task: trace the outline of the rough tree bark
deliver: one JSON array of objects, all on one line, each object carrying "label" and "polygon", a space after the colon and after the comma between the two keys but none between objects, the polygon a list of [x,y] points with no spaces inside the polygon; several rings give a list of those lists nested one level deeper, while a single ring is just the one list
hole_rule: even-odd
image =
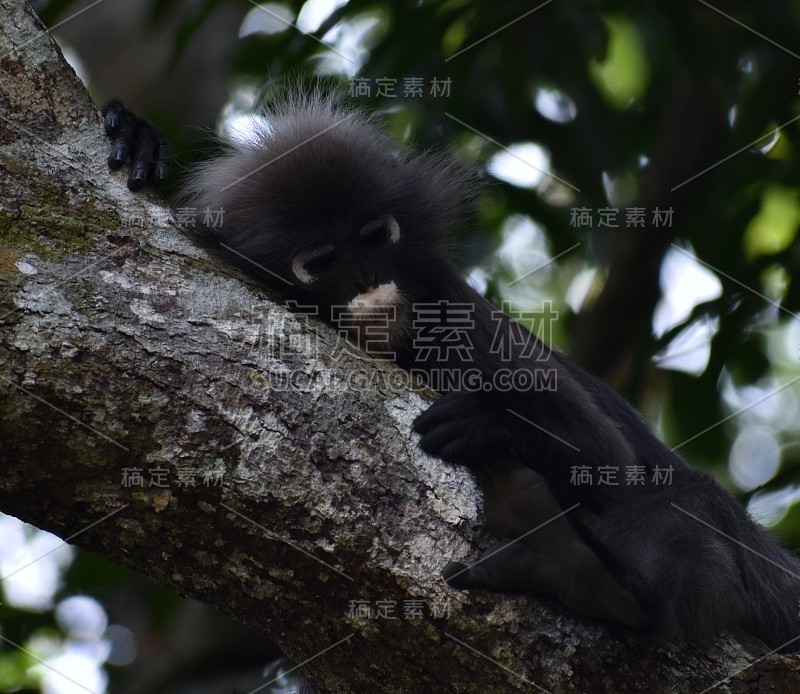
[{"label": "rough tree bark", "polygon": [[[95,107],[28,6],[20,0],[0,0],[0,427],[0,508],[267,631],[322,692],[691,691],[799,691],[796,660],[763,656],[758,647],[725,635],[703,648],[646,644],[636,636],[614,637],[601,627],[583,623],[532,597],[458,594],[447,589],[438,573],[447,558],[475,557],[487,543],[477,489],[468,473],[423,456],[415,448],[409,425],[431,396],[408,388],[407,376],[389,364],[364,360],[322,325],[285,312],[252,281],[192,243],[160,202],[127,193],[121,175],[109,176],[104,161],[107,149]],[[354,607],[371,607],[373,618],[363,619]],[[284,375],[295,374],[291,387],[280,387]]]}]

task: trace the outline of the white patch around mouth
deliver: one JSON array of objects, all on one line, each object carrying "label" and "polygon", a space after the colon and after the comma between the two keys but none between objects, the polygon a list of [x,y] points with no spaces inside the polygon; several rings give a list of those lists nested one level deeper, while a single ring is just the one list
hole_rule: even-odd
[{"label": "white patch around mouth", "polygon": [[386,352],[391,351],[405,342],[410,332],[407,327],[408,319],[407,303],[393,281],[354,296],[345,309],[348,324],[347,328],[351,339],[368,352],[386,356]]},{"label": "white patch around mouth", "polygon": [[377,313],[385,313],[386,308],[396,307],[401,301],[401,297],[396,285],[393,281],[379,286],[357,295],[348,303],[347,312],[352,315],[356,316],[361,315],[374,315]]}]

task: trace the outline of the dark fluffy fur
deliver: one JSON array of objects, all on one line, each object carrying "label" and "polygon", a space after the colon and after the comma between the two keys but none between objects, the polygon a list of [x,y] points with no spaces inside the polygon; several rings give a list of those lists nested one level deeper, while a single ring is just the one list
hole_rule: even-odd
[{"label": "dark fluffy fur", "polygon": [[[287,296],[318,305],[324,318],[334,305],[346,303],[364,286],[393,281],[406,308],[392,344],[399,365],[430,376],[436,369],[476,369],[489,384],[499,369],[556,370],[557,389],[523,392],[442,389],[442,396],[415,424],[424,451],[475,470],[484,492],[487,518],[494,534],[504,540],[471,567],[449,563],[444,573],[452,587],[534,592],[558,600],[586,617],[608,619],[670,638],[701,638],[721,628],[742,628],[778,649],[800,636],[800,562],[760,529],[737,503],[707,475],[692,469],[655,437],[638,412],[608,386],[541,344],[530,357],[518,345],[505,363],[490,349],[498,328],[493,307],[467,285],[454,263],[448,237],[463,221],[477,190],[474,175],[442,154],[410,154],[381,132],[368,116],[318,96],[291,98],[266,116],[266,124],[251,145],[224,154],[193,173],[183,205],[224,210],[224,226],[210,230],[221,242],[268,272],[262,277]],[[442,301],[474,305],[471,362],[454,356],[443,363],[436,353],[422,357],[414,348],[416,305]],[[330,268],[305,285],[293,275],[292,260],[301,254],[329,244],[337,249]],[[403,235],[397,244],[361,245],[359,231],[365,224],[388,213],[396,220]],[[617,468],[619,486],[570,484],[572,466]],[[624,484],[627,467],[641,464],[648,482],[644,486]],[[671,485],[656,485],[649,481],[655,468],[673,468]],[[508,316],[501,318],[502,331],[518,328]],[[580,505],[554,522],[546,521],[576,504]]]},{"label": "dark fluffy fur", "polygon": [[[451,273],[452,251],[449,245],[449,232],[460,222],[476,188],[474,174],[443,154],[410,155],[381,132],[363,111],[338,105],[333,99],[320,93],[309,96],[291,96],[263,114],[265,124],[255,131],[252,141],[228,152],[191,172],[181,201],[189,207],[224,209],[224,225],[211,232],[241,253],[284,278],[291,278],[290,260],[294,255],[323,241],[333,225],[357,225],[394,209],[400,228],[425,230],[420,235],[404,235],[404,254],[414,258],[420,280],[440,272],[445,265]],[[278,287],[286,294],[317,298],[316,292],[278,282]]]}]

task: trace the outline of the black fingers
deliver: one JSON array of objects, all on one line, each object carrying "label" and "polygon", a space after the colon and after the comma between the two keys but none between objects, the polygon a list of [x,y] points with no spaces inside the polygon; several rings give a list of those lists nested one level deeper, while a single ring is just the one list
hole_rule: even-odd
[{"label": "black fingers", "polygon": [[170,170],[171,148],[166,138],[159,130],[154,130],[156,135],[157,147],[157,151],[154,170],[154,175],[153,179],[156,186],[158,186],[168,177]]},{"label": "black fingers", "polygon": [[501,541],[489,548],[478,561],[469,566],[456,562],[449,562],[441,572],[448,586],[457,590],[470,590],[474,589],[513,593],[532,592],[541,594],[542,590],[536,553],[520,541]]},{"label": "black fingers", "polygon": [[478,566],[469,567],[462,563],[456,562],[450,562],[442,569],[442,576],[450,587],[457,590],[484,589],[490,588],[488,578],[482,568]]},{"label": "black fingers", "polygon": [[156,149],[156,143],[153,130],[141,123],[135,136],[135,144],[131,152],[131,160],[127,182],[128,188],[133,191],[139,190],[146,181],[151,177]]},{"label": "black fingers", "polygon": [[104,118],[104,124],[107,135],[111,136],[116,134],[118,132],[120,121],[120,113],[125,110],[124,105],[118,100],[111,100],[102,107],[101,112]]},{"label": "black fingers", "polygon": [[111,138],[113,143],[107,160],[110,170],[118,170],[127,159],[130,148],[135,141],[137,118],[125,108],[121,102],[114,100],[105,105],[102,110],[106,134]]},{"label": "black fingers", "polygon": [[127,109],[121,101],[112,100],[103,107],[102,112],[106,133],[112,141],[112,146],[107,160],[110,170],[118,170],[126,161],[131,161],[127,182],[128,189],[138,191],[146,182],[157,188],[169,175],[170,163],[170,148],[165,136],[146,120],[140,118]]}]

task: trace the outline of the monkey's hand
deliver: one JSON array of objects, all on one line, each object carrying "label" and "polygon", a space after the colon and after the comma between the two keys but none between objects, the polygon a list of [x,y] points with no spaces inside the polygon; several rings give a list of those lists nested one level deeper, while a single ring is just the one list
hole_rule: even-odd
[{"label": "monkey's hand", "polygon": [[619,428],[597,409],[587,408],[583,411],[560,393],[543,393],[534,398],[503,392],[468,391],[448,393],[415,420],[413,428],[421,436],[419,444],[423,451],[453,464],[464,465],[474,470],[497,467],[497,460],[510,459],[543,475],[562,503],[579,501],[597,512],[620,497],[639,493],[637,486],[620,484],[576,484],[573,478],[579,465],[592,471],[602,467],[615,473],[617,479],[622,479],[629,466],[636,463],[635,454]]},{"label": "monkey's hand", "polygon": [[170,148],[165,136],[151,124],[132,113],[119,100],[112,100],[103,107],[101,112],[104,118],[105,132],[113,143],[107,160],[110,170],[118,170],[126,161],[131,161],[126,186],[132,191],[138,191],[146,182],[157,188],[169,176],[170,162]]},{"label": "monkey's hand", "polygon": [[447,393],[416,418],[412,429],[421,436],[419,444],[423,451],[449,462],[475,468],[501,456],[514,456],[519,439],[517,424],[504,408],[489,395],[482,392],[459,392]]}]

